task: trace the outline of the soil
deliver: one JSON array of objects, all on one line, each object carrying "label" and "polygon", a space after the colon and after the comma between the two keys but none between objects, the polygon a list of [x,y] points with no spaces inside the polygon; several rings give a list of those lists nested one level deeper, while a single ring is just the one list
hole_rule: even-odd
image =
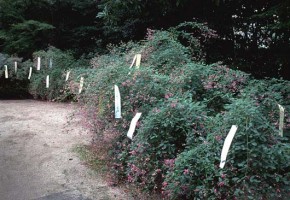
[{"label": "soil", "polygon": [[109,187],[103,179],[95,172],[86,167],[79,159],[77,154],[71,150],[78,145],[89,145],[91,140],[90,136],[80,125],[79,120],[70,118],[76,106],[71,104],[66,104],[28,100],[2,100],[0,103],[0,199],[7,200],[96,200],[131,199],[126,193],[119,188],[115,188]]}]

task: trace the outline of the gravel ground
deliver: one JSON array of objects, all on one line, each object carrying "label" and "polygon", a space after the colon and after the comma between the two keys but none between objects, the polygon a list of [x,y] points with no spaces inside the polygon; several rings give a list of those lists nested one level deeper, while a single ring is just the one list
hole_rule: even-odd
[{"label": "gravel ground", "polygon": [[68,124],[68,118],[72,113],[74,109],[74,105],[28,100],[5,100],[0,102],[0,199],[7,200],[91,200],[131,199],[120,189],[109,187],[99,175],[83,165],[76,154],[71,151],[77,145],[85,145],[90,143],[90,135],[83,130],[80,126],[77,119]]}]

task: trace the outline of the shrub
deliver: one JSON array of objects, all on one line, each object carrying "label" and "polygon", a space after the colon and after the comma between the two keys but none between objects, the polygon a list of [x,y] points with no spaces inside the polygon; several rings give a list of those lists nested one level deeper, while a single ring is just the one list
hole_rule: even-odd
[{"label": "shrub", "polygon": [[[173,199],[179,198],[188,199],[198,198],[205,199],[239,199],[245,197],[252,199],[269,199],[278,198],[289,194],[289,153],[289,144],[286,139],[283,139],[277,136],[277,129],[270,124],[262,114],[259,107],[256,107],[253,100],[246,98],[233,100],[232,104],[228,105],[225,112],[213,118],[209,118],[205,125],[207,134],[206,137],[200,138],[200,143],[196,145],[189,144],[185,151],[176,158],[173,169],[166,174],[164,185],[164,194]],[[223,141],[229,129],[232,124],[238,124],[238,129],[229,152],[227,163],[225,169],[218,169],[219,158]],[[266,192],[265,188],[268,188]]]},{"label": "shrub", "polygon": [[[175,199],[269,199],[289,197],[290,145],[287,137],[282,138],[278,136],[278,124],[279,114],[277,102],[286,108],[286,115],[284,132],[286,137],[289,133],[290,124],[289,111],[290,107],[289,88],[289,81],[277,80],[254,80],[248,74],[230,69],[220,63],[209,65],[191,60],[192,54],[202,57],[203,53],[195,50],[200,43],[195,45],[196,40],[184,32],[179,32],[179,28],[189,25],[186,23],[170,31],[149,31],[147,39],[139,43],[132,42],[108,47],[109,54],[95,56],[89,64],[87,59],[75,60],[70,53],[51,48],[47,51],[42,51],[34,53],[34,60],[39,56],[44,60],[41,71],[34,71],[29,86],[29,91],[36,98],[63,101],[68,99],[77,100],[80,106],[79,113],[83,118],[82,122],[94,135],[95,146],[102,152],[110,150],[103,158],[110,165],[117,182],[124,182],[134,185],[139,191],[154,192],[161,192],[164,198]],[[218,168],[223,141],[232,125],[237,125],[238,129],[229,153],[225,169]],[[114,85],[118,85],[121,93],[122,119],[114,119]],[[138,111],[143,113],[131,142],[125,137],[132,118]],[[27,61],[21,64],[21,68],[15,79],[27,79],[29,67],[34,66],[35,61]],[[128,69],[135,53],[142,53],[142,63],[139,69],[134,68]],[[178,41],[181,33],[192,45],[190,50]],[[51,85],[49,89],[45,88],[45,75],[51,75]],[[83,91],[79,94],[79,86],[81,77],[85,79]],[[71,71],[69,80],[65,83],[65,75],[67,70]],[[53,59],[53,68],[49,67],[49,58]],[[204,33],[211,33],[211,30],[204,30]],[[265,187],[269,188],[266,193]]]},{"label": "shrub", "polygon": [[[204,65],[190,60],[188,50],[179,43],[173,34],[163,31],[157,31],[142,44],[136,45],[129,43],[127,47],[123,44],[119,47],[110,47],[111,54],[98,57],[92,60],[94,68],[87,74],[87,89],[77,97],[82,106],[86,123],[95,133],[98,141],[105,140],[108,130],[113,130],[114,134],[111,138],[111,143],[116,143],[110,154],[112,171],[121,182],[126,182],[135,186],[142,191],[153,192],[163,192],[164,198],[179,199],[194,199],[263,198],[278,198],[283,194],[288,196],[289,162],[289,156],[283,156],[289,152],[289,144],[287,139],[278,137],[277,121],[278,117],[277,101],[288,109],[289,103],[287,92],[289,83],[285,81],[272,80],[268,81],[252,80],[249,75],[239,71],[231,70],[227,67],[220,64]],[[224,139],[232,124],[237,124],[239,128],[230,151],[229,158],[225,169],[218,168],[220,154]],[[123,118],[119,120],[114,120],[114,84],[119,86],[122,98],[122,112]],[[125,136],[132,118],[136,112],[142,112],[142,116],[137,125],[133,140],[129,141]],[[145,54],[140,69],[129,69],[134,50]],[[267,193],[261,190],[265,187],[271,187]],[[266,94],[261,98],[260,93]],[[288,114],[285,122],[289,121]],[[273,162],[273,157],[278,159]]]}]

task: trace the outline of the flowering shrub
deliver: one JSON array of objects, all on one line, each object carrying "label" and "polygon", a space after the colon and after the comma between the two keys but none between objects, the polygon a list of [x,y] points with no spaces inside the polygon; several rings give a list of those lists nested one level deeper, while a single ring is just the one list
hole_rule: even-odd
[{"label": "flowering shrub", "polygon": [[[206,65],[191,59],[205,56],[196,49],[202,42],[183,32],[183,36],[190,41],[191,48],[186,47],[177,40],[181,35],[178,31],[181,26],[169,31],[157,31],[149,30],[146,40],[140,43],[130,43],[107,47],[110,53],[94,57],[89,64],[86,60],[75,61],[70,54],[53,48],[49,50],[35,53],[34,58],[40,56],[46,60],[53,58],[53,68],[48,68],[44,62],[43,70],[34,73],[29,84],[29,90],[35,98],[54,100],[63,100],[72,99],[78,102],[80,106],[79,114],[83,117],[82,123],[94,134],[95,147],[108,154],[102,157],[110,167],[116,182],[123,182],[133,185],[141,191],[162,193],[163,198],[176,199],[273,199],[289,197],[290,146],[288,141],[290,126],[289,110],[290,106],[290,82],[281,80],[254,80],[247,74],[240,71],[232,70],[220,63]],[[225,168],[219,169],[220,155],[224,140],[232,125],[238,125],[238,130],[231,146]],[[122,119],[114,119],[114,85],[118,85],[121,93]],[[132,141],[126,137],[130,122],[137,112],[143,112]],[[279,114],[278,103],[285,107],[285,115],[284,138],[278,136],[278,126]],[[26,78],[30,66],[34,66],[32,61],[23,62],[18,76]],[[129,68],[133,58],[136,53],[142,53],[142,61],[139,70],[135,67]],[[198,29],[203,36],[199,38],[214,37],[214,31],[203,29]],[[45,76],[51,74],[51,88],[45,89]],[[84,78],[84,89],[79,94],[80,77]],[[67,70],[71,71],[69,80],[64,82]]]},{"label": "flowering shrub", "polygon": [[[289,143],[277,136],[277,132],[261,113],[261,109],[255,106],[254,101],[246,97],[245,98],[233,100],[232,104],[228,105],[225,112],[212,118],[207,118],[205,125],[207,133],[205,137],[200,137],[199,144],[188,144],[186,150],[176,158],[173,169],[167,173],[165,180],[168,184],[163,188],[165,196],[175,199],[183,198],[186,199],[198,198],[205,199],[239,199],[245,196],[251,199],[271,199],[289,195],[289,188],[284,186],[289,184],[289,155],[286,153],[290,151]],[[225,169],[219,169],[219,159],[223,140],[232,124],[238,124],[238,129],[229,153],[227,163]],[[266,192],[264,188],[269,188]]]}]

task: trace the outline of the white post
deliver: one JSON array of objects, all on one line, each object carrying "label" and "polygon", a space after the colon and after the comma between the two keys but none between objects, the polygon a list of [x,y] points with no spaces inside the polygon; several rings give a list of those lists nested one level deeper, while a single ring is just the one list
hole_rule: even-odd
[{"label": "white post", "polygon": [[4,65],[5,69],[5,78],[8,79],[8,66],[6,65]]},{"label": "white post", "polygon": [[15,73],[17,73],[17,62],[15,62]]},{"label": "white post", "polygon": [[231,144],[236,132],[238,127],[236,125],[232,125],[232,126],[229,133],[228,134],[224,142],[223,148],[222,150],[221,157],[220,168],[224,168],[228,152]]},{"label": "white post", "polygon": [[133,66],[136,60],[137,56],[135,55],[131,64],[129,68],[131,69]]},{"label": "white post", "polygon": [[137,113],[133,119],[132,119],[129,130],[127,134],[127,137],[131,139],[132,141],[133,137],[133,134],[135,130],[137,123],[142,114],[143,113]]},{"label": "white post", "polygon": [[39,56],[37,59],[37,70],[39,71],[40,70],[41,62],[41,58]]},{"label": "white post", "polygon": [[141,63],[141,54],[137,54],[136,57],[136,68],[139,68]]},{"label": "white post", "polygon": [[284,116],[285,110],[283,106],[282,108],[282,106],[278,104],[278,105],[280,112],[279,128],[279,134],[282,138],[283,137],[283,133],[284,121]]},{"label": "white post", "polygon": [[52,59],[50,57],[49,62],[49,68],[52,68],[53,62],[52,64]]},{"label": "white post", "polygon": [[47,75],[46,80],[46,88],[49,88],[49,75]]},{"label": "white post", "polygon": [[30,67],[28,79],[30,80],[32,73],[32,67]]},{"label": "white post", "polygon": [[121,98],[119,89],[117,85],[114,86],[115,92],[115,118],[121,118]]},{"label": "white post", "polygon": [[68,81],[70,75],[70,71],[68,71],[66,75],[66,77],[65,81]]},{"label": "white post", "polygon": [[82,91],[84,82],[84,78],[82,76],[80,80],[79,95]]}]

